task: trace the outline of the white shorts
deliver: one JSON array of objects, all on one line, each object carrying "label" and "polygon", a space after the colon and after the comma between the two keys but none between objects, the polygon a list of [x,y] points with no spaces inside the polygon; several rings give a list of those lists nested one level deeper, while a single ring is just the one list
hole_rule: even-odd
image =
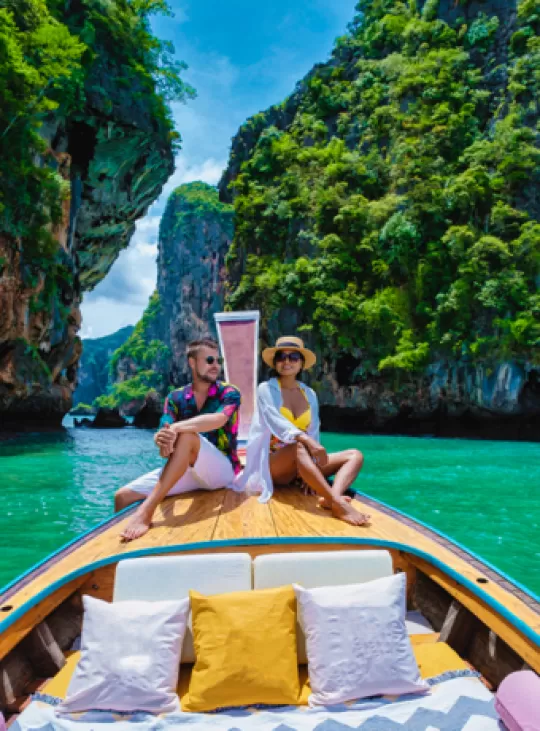
[{"label": "white shorts", "polygon": [[[171,489],[167,495],[175,495],[198,489],[213,490],[231,486],[234,479],[234,471],[231,463],[227,457],[203,436],[199,434],[200,440],[200,447],[197,459],[194,466],[189,468]],[[126,488],[147,496],[155,486],[163,468],[159,468],[143,475],[125,486]]]}]

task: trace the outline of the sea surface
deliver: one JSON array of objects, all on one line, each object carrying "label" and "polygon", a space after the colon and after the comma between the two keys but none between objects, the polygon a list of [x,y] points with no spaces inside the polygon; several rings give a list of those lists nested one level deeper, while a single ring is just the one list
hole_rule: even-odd
[{"label": "sea surface", "polygon": [[[322,440],[329,452],[354,447],[364,451],[365,466],[355,485],[357,489],[385,502],[436,528],[464,545],[540,595],[540,445],[531,443],[499,442],[390,436],[374,436],[326,433]],[[141,474],[162,464],[153,444],[151,431],[128,428],[117,430],[73,429],[71,417],[65,417],[66,429],[61,433],[16,435],[0,442],[0,587],[79,534],[112,514],[114,491]]]}]

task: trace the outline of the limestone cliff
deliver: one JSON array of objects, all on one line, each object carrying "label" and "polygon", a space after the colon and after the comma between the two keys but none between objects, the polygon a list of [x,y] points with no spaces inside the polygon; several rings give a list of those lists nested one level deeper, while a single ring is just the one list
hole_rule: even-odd
[{"label": "limestone cliff", "polygon": [[175,136],[164,98],[156,89],[152,64],[160,64],[158,46],[152,40],[145,11],[114,0],[106,8],[94,0],[51,0],[47,3],[29,0],[0,9],[2,29],[10,33],[9,53],[0,70],[1,80],[10,92],[0,114],[2,124],[0,176],[2,182],[0,204],[0,422],[59,424],[71,405],[82,344],[77,335],[81,319],[79,306],[84,292],[92,289],[107,273],[121,250],[128,245],[136,220],[144,214],[173,170],[173,149]]},{"label": "limestone cliff", "polygon": [[126,341],[133,331],[133,326],[126,326],[112,334],[99,338],[89,338],[82,341],[83,350],[79,365],[77,379],[78,385],[73,397],[74,405],[82,404],[91,404],[96,398],[105,393],[111,382],[110,361],[115,351]]},{"label": "limestone cliff", "polygon": [[235,309],[260,308],[262,345],[272,343],[279,334],[298,331],[318,354],[319,364],[308,377],[319,393],[325,428],[540,438],[540,301],[538,293],[538,257],[540,250],[540,140],[537,131],[540,57],[538,5],[528,0],[421,0],[404,4],[388,0],[360,0],[356,17],[326,63],[316,65],[287,100],[248,120],[233,139],[229,164],[219,184],[221,200],[235,205],[235,236],[228,260],[229,304]]},{"label": "limestone cliff", "polygon": [[99,402],[103,405],[119,406],[127,413],[140,406],[149,389],[155,389],[163,395],[174,385],[181,385],[189,380],[189,371],[185,354],[186,345],[190,340],[214,333],[213,313],[223,309],[225,294],[225,261],[233,236],[233,207],[219,202],[217,189],[200,181],[179,186],[169,197],[159,230],[157,288],[141,320],[128,340],[113,356],[112,366],[116,373],[117,382],[107,397]]}]

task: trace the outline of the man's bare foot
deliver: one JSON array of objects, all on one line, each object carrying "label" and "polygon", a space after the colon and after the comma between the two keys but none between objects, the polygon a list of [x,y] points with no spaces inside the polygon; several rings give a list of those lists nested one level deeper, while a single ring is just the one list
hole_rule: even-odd
[{"label": "man's bare foot", "polygon": [[339,519],[354,526],[359,526],[367,524],[369,522],[370,516],[356,511],[352,506],[350,502],[343,498],[335,499],[332,505],[332,514]]},{"label": "man's bare foot", "polygon": [[121,534],[121,538],[125,541],[131,541],[141,537],[151,528],[151,517],[149,517],[144,513],[137,511],[133,516]]},{"label": "man's bare foot", "polygon": [[[318,502],[319,507],[327,510],[331,510],[332,508],[332,503],[330,502],[325,498],[320,498]],[[348,496],[347,496],[343,496],[343,500],[349,503],[350,505],[352,498]]]}]

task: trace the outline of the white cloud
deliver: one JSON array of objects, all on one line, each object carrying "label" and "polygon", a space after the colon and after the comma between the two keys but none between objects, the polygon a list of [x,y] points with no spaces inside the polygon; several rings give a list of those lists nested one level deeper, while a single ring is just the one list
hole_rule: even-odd
[{"label": "white cloud", "polygon": [[176,169],[165,185],[160,197],[153,206],[164,208],[167,199],[171,192],[180,185],[195,181],[201,181],[211,185],[216,185],[220,178],[226,164],[225,160],[219,161],[211,157],[199,164],[195,163],[190,163],[185,156],[181,155],[176,159]]},{"label": "white cloud", "polygon": [[95,338],[102,337],[114,332],[127,325],[133,325],[137,323],[143,310],[140,306],[116,302],[112,303],[109,299],[101,298],[89,305],[83,305],[83,322],[81,330],[79,334],[83,339],[88,338]]},{"label": "white cloud", "polygon": [[212,185],[217,184],[226,161],[218,161],[211,157],[198,164],[194,163],[190,164],[184,156],[180,154],[175,172],[166,184],[159,199],[152,205],[151,214],[137,222],[129,247],[122,251],[106,277],[93,291],[85,295],[82,305],[83,324],[80,337],[99,337],[113,332],[129,324],[136,324],[140,318],[156,285],[157,268],[156,263],[158,247],[157,243],[161,216],[157,214],[157,210],[163,211],[168,195],[178,186],[193,181],[202,181]]}]

